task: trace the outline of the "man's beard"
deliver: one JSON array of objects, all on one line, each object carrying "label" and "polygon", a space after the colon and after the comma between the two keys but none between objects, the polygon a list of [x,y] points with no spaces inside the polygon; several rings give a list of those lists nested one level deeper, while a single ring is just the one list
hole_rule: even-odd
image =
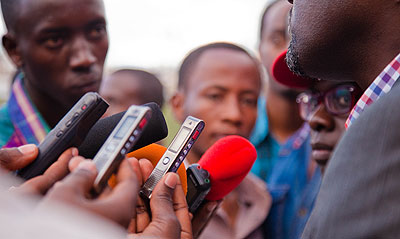
[{"label": "man's beard", "polygon": [[292,36],[288,50],[286,56],[286,62],[290,70],[296,74],[303,77],[307,77],[307,76],[303,70],[301,64],[300,66],[299,58],[299,54],[296,48],[295,49],[295,45],[297,45],[296,37],[294,33],[292,31]]}]

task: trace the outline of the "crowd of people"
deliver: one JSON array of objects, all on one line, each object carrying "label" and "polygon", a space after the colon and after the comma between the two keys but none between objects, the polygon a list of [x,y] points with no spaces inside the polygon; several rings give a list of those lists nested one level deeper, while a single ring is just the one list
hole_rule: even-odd
[{"label": "crowd of people", "polygon": [[[108,49],[108,37],[104,3],[100,0],[0,0],[7,31],[2,40],[4,49],[18,70],[13,77],[9,99],[0,109],[0,238],[266,238],[270,239],[325,238],[397,238],[399,233],[400,171],[400,133],[396,130],[400,115],[397,105],[400,95],[397,81],[400,77],[400,30],[396,22],[400,22],[400,0],[333,1],[301,0],[274,0],[268,4],[260,17],[258,55],[241,46],[227,42],[212,42],[190,50],[179,66],[176,90],[170,99],[165,99],[163,86],[157,75],[143,69],[123,68],[103,76],[104,64]],[[220,201],[208,201],[194,214],[189,212],[182,183],[176,173],[167,173],[155,187],[148,205],[142,203],[139,191],[153,169],[151,161],[126,156],[115,174],[114,185],[99,195],[91,193],[97,171],[94,162],[81,156],[75,147],[68,149],[41,175],[23,182],[15,173],[35,160],[39,154],[38,145],[80,98],[87,92],[98,92],[110,105],[103,117],[111,116],[128,109],[130,105],[140,105],[151,102],[170,107],[176,120],[182,123],[188,115],[204,120],[206,126],[184,161],[185,167],[197,163],[212,145],[225,136],[238,135],[249,140],[257,150],[257,158],[251,170],[236,188]]]}]

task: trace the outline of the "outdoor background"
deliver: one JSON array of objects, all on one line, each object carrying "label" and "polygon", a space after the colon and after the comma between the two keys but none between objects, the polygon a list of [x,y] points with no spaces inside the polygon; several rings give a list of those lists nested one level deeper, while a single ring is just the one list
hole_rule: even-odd
[{"label": "outdoor background", "polygon": [[[105,67],[105,74],[118,68],[125,67],[133,67],[147,70],[157,74],[165,87],[166,101],[174,91],[177,78],[177,69],[181,61],[189,51],[201,45],[216,41],[227,41],[242,45],[256,55],[258,42],[259,21],[261,13],[270,0],[132,0],[104,0],[105,4],[110,42],[110,46]],[[15,70],[1,47],[0,56],[0,103],[8,99],[10,77]],[[170,110],[164,109],[170,128],[169,138],[173,136],[174,129],[178,126],[171,121]],[[4,34],[5,28],[1,17],[0,34]]]},{"label": "outdoor background", "polygon": [[[176,79],[176,68],[188,51],[200,45],[215,41],[227,41],[240,44],[254,52],[256,51],[259,20],[260,15],[269,0],[144,0],[105,0],[106,10],[110,40],[110,47],[106,64],[106,72],[115,68],[124,67],[136,67],[150,70],[156,73],[166,86],[168,95],[172,90]],[[0,100],[4,101],[8,97],[9,75],[13,68],[4,55],[3,49],[1,49],[0,64]],[[1,17],[0,34],[5,32]]]}]

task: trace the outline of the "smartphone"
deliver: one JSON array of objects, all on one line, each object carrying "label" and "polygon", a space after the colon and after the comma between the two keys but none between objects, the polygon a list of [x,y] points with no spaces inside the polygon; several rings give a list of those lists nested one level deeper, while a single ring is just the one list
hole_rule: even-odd
[{"label": "smartphone", "polygon": [[151,107],[131,105],[128,109],[117,125],[108,137],[98,152],[93,159],[97,169],[98,173],[93,186],[95,193],[99,194],[107,184],[109,177],[115,172],[127,153],[133,148],[140,137],[147,124],[150,119],[152,112],[150,108]]},{"label": "smartphone", "polygon": [[105,112],[109,105],[101,96],[93,92],[89,92],[83,96],[58,123],[38,146],[39,152],[38,156],[31,164],[17,172],[17,175],[27,180],[36,176],[43,174],[47,168],[51,166],[65,150],[71,147],[78,147],[82,142],[91,128]]},{"label": "smartphone", "polygon": [[144,198],[150,199],[153,190],[156,185],[167,172],[176,172],[195,142],[198,138],[205,126],[204,121],[191,116],[188,116],[183,123],[181,127],[171,143],[164,154],[158,162],[156,166],[149,177],[144,184],[139,194]]},{"label": "smartphone", "polygon": [[210,175],[208,171],[204,169],[198,164],[193,164],[188,167],[186,171],[187,175],[187,184],[188,188],[186,198],[190,213],[195,213],[196,211],[203,201],[205,197],[209,192],[211,188]]}]

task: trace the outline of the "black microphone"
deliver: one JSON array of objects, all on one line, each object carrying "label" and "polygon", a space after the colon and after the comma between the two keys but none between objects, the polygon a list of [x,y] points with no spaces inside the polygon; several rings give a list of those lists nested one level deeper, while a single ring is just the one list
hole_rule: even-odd
[{"label": "black microphone", "polygon": [[[95,123],[95,124],[91,129],[82,143],[78,148],[80,155],[86,158],[93,158],[126,112],[122,112],[117,114],[101,119]],[[150,107],[152,111],[152,115],[149,121],[147,126],[144,130],[141,136],[131,151],[133,151],[158,141],[164,138],[168,135],[168,129],[166,124],[165,119],[158,105],[152,102],[143,105]]]}]

